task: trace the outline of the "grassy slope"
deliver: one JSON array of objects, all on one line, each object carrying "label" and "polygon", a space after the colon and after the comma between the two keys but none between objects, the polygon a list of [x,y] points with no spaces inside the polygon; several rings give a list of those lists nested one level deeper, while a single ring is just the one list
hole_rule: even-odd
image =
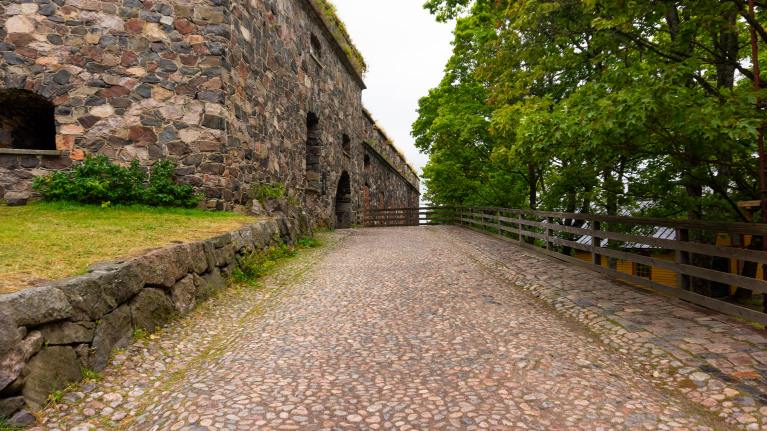
[{"label": "grassy slope", "polygon": [[62,278],[83,273],[87,266],[99,262],[140,255],[146,250],[165,246],[175,243],[206,239],[221,233],[230,231],[256,221],[253,217],[224,213],[218,213],[172,208],[127,207],[114,209],[63,203],[37,203],[23,207],[12,207],[0,206],[0,294],[12,292],[46,280]]}]

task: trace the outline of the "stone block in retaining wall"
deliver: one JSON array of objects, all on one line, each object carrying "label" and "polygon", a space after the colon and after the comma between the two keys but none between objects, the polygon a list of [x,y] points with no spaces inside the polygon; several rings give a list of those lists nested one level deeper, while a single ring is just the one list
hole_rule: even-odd
[{"label": "stone block in retaining wall", "polygon": [[24,406],[25,402],[23,396],[14,397],[0,400],[0,417],[4,417],[9,416]]},{"label": "stone block in retaining wall", "polygon": [[62,320],[70,318],[74,315],[74,311],[63,292],[52,286],[45,286],[37,288],[23,290],[7,295],[0,295],[0,309],[9,309],[13,313],[15,322],[19,326],[36,326],[51,322]]},{"label": "stone block in retaining wall", "polygon": [[267,220],[203,241],[165,247],[129,261],[99,263],[90,267],[87,274],[56,281],[46,286],[28,289],[7,295],[0,295],[0,417],[7,416],[25,405],[33,409],[41,409],[51,390],[57,390],[82,379],[82,369],[103,370],[115,348],[127,348],[132,339],[135,327],[150,332],[169,322],[173,317],[187,314],[213,294],[227,288],[226,278],[241,264],[243,253],[260,250],[280,239],[291,245],[300,234],[310,233],[308,215],[299,209],[288,207],[286,213],[294,217]]},{"label": "stone block in retaining wall", "polygon": [[133,326],[148,332],[154,332],[156,328],[163,326],[174,314],[174,309],[169,299],[166,295],[164,291],[156,288],[145,288],[137,295],[131,299],[129,303]]},{"label": "stone block in retaining wall", "polygon": [[188,274],[176,283],[170,290],[170,297],[172,305],[176,312],[181,316],[185,315],[189,312],[196,308],[196,288],[194,282],[194,278],[192,274]]},{"label": "stone block in retaining wall", "polygon": [[71,383],[77,382],[83,379],[78,358],[73,348],[69,346],[49,346],[42,349],[27,362],[25,373],[28,373],[22,393],[27,404],[34,410],[38,410],[43,407],[51,391],[64,389]]},{"label": "stone block in retaining wall", "polygon": [[181,245],[167,247],[154,251],[146,255],[132,259],[146,285],[164,288],[169,288],[173,286],[175,282],[187,274],[190,267],[192,267],[189,248],[183,244]]},{"label": "stone block in retaining wall", "polygon": [[81,343],[89,343],[93,340],[96,324],[93,322],[58,322],[45,325],[39,329],[43,338],[51,345],[65,345]]},{"label": "stone block in retaining wall", "polygon": [[[130,309],[127,305],[123,304],[112,312],[104,316],[99,322],[95,330],[93,340],[90,348],[84,352],[80,351],[78,356],[83,363],[95,371],[101,371],[106,367],[109,357],[112,351],[117,348],[126,348],[132,339],[133,333],[133,323]],[[93,351],[91,355],[88,350]]]},{"label": "stone block in retaining wall", "polygon": [[72,277],[52,283],[50,286],[57,288],[62,291],[71,305],[74,309],[73,321],[95,321],[113,310],[140,291],[144,284],[136,266],[129,262],[105,262],[88,267],[89,273],[80,276]]},{"label": "stone block in retaining wall", "polygon": [[209,297],[213,294],[224,289],[226,286],[226,280],[221,274],[220,268],[213,267],[213,270],[202,275],[200,288],[196,291],[197,297],[200,299]]}]

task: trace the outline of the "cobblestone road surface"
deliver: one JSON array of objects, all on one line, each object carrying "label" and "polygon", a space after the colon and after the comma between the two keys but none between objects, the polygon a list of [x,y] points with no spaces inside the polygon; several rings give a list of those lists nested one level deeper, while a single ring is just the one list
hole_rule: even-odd
[{"label": "cobblestone road surface", "polygon": [[598,333],[506,280],[515,273],[499,269],[498,257],[483,249],[485,238],[459,238],[458,229],[399,228],[341,231],[326,235],[326,247],[305,253],[265,281],[264,289],[234,289],[208,302],[191,315],[118,354],[101,381],[88,383],[63,396],[58,407],[44,412],[37,430],[59,429],[79,431],[114,428],[145,430],[584,430],[685,430],[736,429],[760,424],[725,423],[723,419],[677,391],[650,381],[653,375],[634,365],[633,352],[623,353],[605,344]]}]

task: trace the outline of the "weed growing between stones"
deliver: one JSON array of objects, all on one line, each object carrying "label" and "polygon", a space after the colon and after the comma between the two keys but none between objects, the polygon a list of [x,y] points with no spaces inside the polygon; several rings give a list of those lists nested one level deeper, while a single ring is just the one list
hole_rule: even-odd
[{"label": "weed growing between stones", "polygon": [[0,418],[0,431],[15,431],[20,430],[24,428],[23,426],[13,425],[9,423],[8,422],[8,418]]},{"label": "weed growing between stones", "polygon": [[136,341],[142,340],[147,338],[149,334],[144,330],[141,328],[135,328],[133,332],[133,343],[138,342]]},{"label": "weed growing between stones", "polygon": [[323,244],[322,240],[316,237],[303,237],[298,240],[297,243],[301,248],[313,248],[322,246]]},{"label": "weed growing between stones", "polygon": [[102,377],[100,373],[95,371],[90,368],[81,368],[81,372],[84,380],[94,380],[98,381],[102,379]]},{"label": "weed growing between stones", "polygon": [[278,182],[273,183],[275,184],[256,185],[255,184],[248,194],[251,199],[256,200],[263,204],[266,199],[270,197],[282,198],[285,194],[285,188],[283,184]]},{"label": "weed growing between stones", "polygon": [[278,261],[282,259],[295,256],[296,252],[293,248],[286,246],[282,240],[278,240],[277,245],[269,247],[265,253],[260,253],[257,251],[246,250],[245,254],[242,259],[241,268],[236,268],[232,273],[232,279],[234,283],[254,286],[258,280],[274,268]]}]

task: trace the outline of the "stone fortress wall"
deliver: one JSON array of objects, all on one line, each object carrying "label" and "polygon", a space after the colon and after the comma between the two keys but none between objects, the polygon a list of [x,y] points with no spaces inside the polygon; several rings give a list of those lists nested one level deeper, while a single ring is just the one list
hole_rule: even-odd
[{"label": "stone fortress wall", "polygon": [[192,0],[157,2],[150,0],[23,0],[0,2],[0,199],[28,198],[33,177],[56,169],[69,168],[89,154],[107,154],[114,160],[126,162],[137,156],[146,167],[161,157],[176,157],[178,183],[192,185],[207,197],[203,206],[228,211],[248,203],[247,193],[254,184],[280,182],[301,202],[316,223],[333,225],[338,220],[349,222],[366,203],[372,207],[417,207],[419,179],[360,103],[364,81],[311,0]]}]

